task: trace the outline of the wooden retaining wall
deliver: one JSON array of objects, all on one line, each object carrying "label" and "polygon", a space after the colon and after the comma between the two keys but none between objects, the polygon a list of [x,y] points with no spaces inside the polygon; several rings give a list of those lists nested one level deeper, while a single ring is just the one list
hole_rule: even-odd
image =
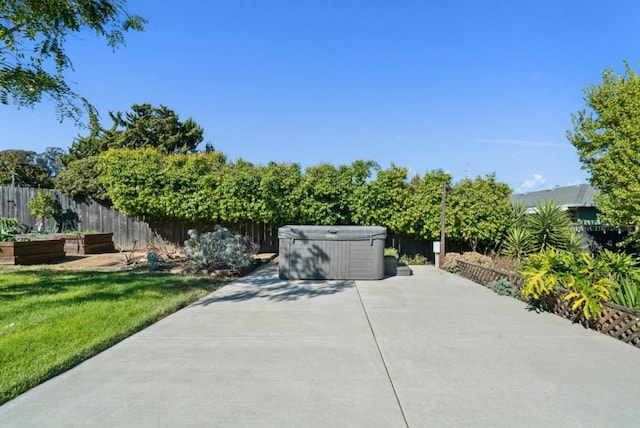
[{"label": "wooden retaining wall", "polygon": [[[575,312],[571,310],[571,302],[564,299],[569,290],[560,287],[553,296],[544,301],[548,310],[555,314],[587,327],[608,335],[640,348],[640,311],[628,308],[609,302],[604,302],[604,312],[600,318],[593,320],[587,321],[581,311]],[[458,269],[457,274],[485,286],[492,282],[505,278],[521,291],[524,283],[524,278],[516,273],[498,270],[469,263],[461,260],[457,260]]]}]

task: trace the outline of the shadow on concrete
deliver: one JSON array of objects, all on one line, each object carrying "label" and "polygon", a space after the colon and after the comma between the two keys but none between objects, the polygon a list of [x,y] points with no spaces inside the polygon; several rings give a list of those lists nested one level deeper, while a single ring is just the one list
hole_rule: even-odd
[{"label": "shadow on concrete", "polygon": [[349,280],[286,280],[278,278],[278,264],[269,264],[260,268],[253,273],[230,284],[212,295],[201,300],[193,305],[204,306],[219,302],[237,302],[260,298],[272,301],[291,301],[303,298],[311,298],[326,295],[332,295],[354,287],[355,283]]}]

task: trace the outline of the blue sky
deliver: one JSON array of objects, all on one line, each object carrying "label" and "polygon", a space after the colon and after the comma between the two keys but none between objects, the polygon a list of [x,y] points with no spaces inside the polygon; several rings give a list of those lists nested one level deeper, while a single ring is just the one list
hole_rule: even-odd
[{"label": "blue sky", "polygon": [[[191,117],[205,128],[205,140],[233,158],[263,164],[270,161],[298,162],[304,167],[324,162],[343,164],[359,159],[374,160],[385,168],[392,164],[409,167],[412,175],[440,168],[453,174],[455,180],[493,173],[517,192],[585,182],[588,178],[565,134],[572,127],[570,114],[584,108],[583,88],[600,81],[602,70],[612,67],[621,72],[626,58],[636,70],[640,61],[640,2],[629,0],[606,2],[590,0],[486,1],[378,1],[184,0],[180,2],[128,1],[128,9],[149,19],[146,32],[128,34],[127,45],[113,53],[102,39],[87,35],[69,38],[68,49],[76,71],[67,75],[75,90],[88,98],[100,111],[104,125],[110,125],[107,112],[127,109],[134,103],[164,104],[184,118]],[[32,110],[0,105],[0,149],[21,148],[39,152],[50,146],[68,148],[77,135],[87,133],[68,122],[58,123],[52,106],[45,103]]]}]

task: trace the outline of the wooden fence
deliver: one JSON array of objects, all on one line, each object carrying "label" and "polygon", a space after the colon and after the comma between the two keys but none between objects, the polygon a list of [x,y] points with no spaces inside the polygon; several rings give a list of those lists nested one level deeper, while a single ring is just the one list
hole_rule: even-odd
[{"label": "wooden fence", "polygon": [[[57,232],[78,230],[83,231],[114,232],[114,244],[119,248],[130,249],[135,243],[138,248],[153,247],[165,249],[181,246],[188,237],[187,230],[195,228],[201,231],[213,230],[214,224],[203,225],[194,223],[170,222],[156,222],[130,218],[110,207],[89,199],[75,199],[54,190],[53,195],[61,210],[61,215],[54,219],[47,219],[43,230]],[[0,217],[17,218],[20,224],[28,226],[35,226],[37,220],[31,214],[26,203],[38,194],[38,189],[18,187],[0,187]],[[262,252],[277,252],[277,230],[258,224],[224,224],[236,233],[242,233],[260,245]]]},{"label": "wooden fence", "polygon": [[[202,232],[213,230],[215,224],[186,223],[177,221],[157,222],[127,217],[113,208],[88,199],[74,199],[54,190],[53,195],[60,205],[61,215],[55,219],[48,219],[45,223],[45,230],[58,232],[69,231],[82,231],[113,232],[115,246],[122,249],[130,249],[135,243],[138,248],[154,247],[164,250],[171,250],[183,245],[188,238],[187,230],[196,229]],[[27,206],[27,202],[38,194],[38,189],[18,187],[0,187],[0,217],[17,218],[22,225],[35,226],[37,219],[32,216]],[[277,228],[261,224],[245,223],[228,223],[223,225],[234,232],[247,236],[254,242],[260,245],[260,252],[278,252]],[[414,255],[419,254],[426,256],[429,261],[433,262],[432,242],[419,240],[390,233],[387,238],[385,246],[399,249],[400,254]]]},{"label": "wooden fence", "polygon": [[[604,313],[597,319],[588,321],[584,317],[582,311],[575,312],[571,310],[571,302],[564,299],[569,290],[560,287],[549,299],[545,300],[546,306],[550,312],[568,319],[574,322],[608,335],[640,348],[640,311],[628,308],[609,302],[604,302]],[[523,277],[515,273],[488,268],[463,261],[457,259],[458,274],[475,282],[486,286],[490,283],[503,278],[507,279],[521,291],[524,281]]]}]

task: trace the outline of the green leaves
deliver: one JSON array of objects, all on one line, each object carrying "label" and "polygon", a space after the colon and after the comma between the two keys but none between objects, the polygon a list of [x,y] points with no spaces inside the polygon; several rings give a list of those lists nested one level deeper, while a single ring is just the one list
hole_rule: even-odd
[{"label": "green leaves", "polygon": [[27,205],[30,210],[32,215],[40,219],[38,227],[38,231],[41,231],[44,224],[44,220],[47,218],[56,216],[60,211],[59,203],[55,200],[50,192],[41,191],[33,198],[28,201]]},{"label": "green leaves", "polygon": [[570,219],[567,213],[561,209],[558,205],[550,201],[542,201],[536,208],[536,212],[529,216],[527,226],[531,236],[534,249],[538,251],[544,251],[550,248],[558,248],[565,249],[571,232],[570,228]]},{"label": "green leaves", "polygon": [[585,252],[576,253],[552,248],[543,252],[532,254],[525,261],[521,273],[525,278],[522,294],[537,300],[541,300],[550,295],[560,286],[570,290],[563,299],[570,302],[572,311],[581,311],[587,320],[596,319],[603,311],[603,302],[613,301],[632,308],[638,305],[640,294],[640,272],[637,259],[631,255],[615,253],[605,250],[598,257]]},{"label": "green leaves", "polygon": [[478,176],[475,180],[467,179],[463,180],[456,184],[450,192],[450,205],[454,222],[454,229],[462,239],[469,243],[474,252],[480,244],[490,248],[498,244],[508,227],[511,214],[511,207],[510,202],[511,190],[505,183],[497,183],[493,174],[483,178]]},{"label": "green leaves", "polygon": [[[616,225],[640,225],[640,120],[640,78],[626,61],[624,75],[615,75],[613,69],[602,72],[602,81],[585,89],[584,96],[587,108],[572,115],[573,131],[567,131],[567,137],[576,148],[583,166],[591,175],[591,183],[600,193],[595,202],[605,222]],[[631,238],[640,243],[637,233]]]},{"label": "green leaves", "polygon": [[[172,154],[157,148],[111,149],[97,156],[97,176],[115,208],[128,215],[158,220],[171,220],[195,222],[253,222],[279,226],[286,224],[342,224],[381,225],[394,232],[427,240],[438,237],[440,229],[440,208],[442,185],[450,186],[451,176],[441,171],[433,171],[407,182],[407,169],[393,165],[387,169],[381,169],[372,161],[358,161],[336,167],[327,163],[309,167],[303,173],[298,164],[270,163],[265,166],[257,166],[244,161],[228,162],[224,154],[211,150],[204,153]],[[465,225],[465,239],[492,246],[509,223],[509,188],[490,177],[462,183],[459,191],[454,193],[448,214],[448,231],[453,238],[464,236],[455,225]],[[73,161],[68,170],[60,175],[59,183],[72,184],[66,175],[78,161]],[[370,177],[373,170],[378,170],[375,178]],[[468,184],[473,189],[466,191]]]},{"label": "green leaves", "polygon": [[90,31],[100,37],[104,37],[110,47],[115,48],[124,44],[124,33],[131,30],[142,31],[146,20],[138,15],[130,15],[125,8],[126,0],[77,0],[73,1],[59,0],[3,0],[0,4],[0,102],[4,104],[14,103],[19,106],[32,107],[46,98],[50,99],[56,104],[59,118],[69,118],[78,122],[84,111],[91,113],[93,109],[84,98],[72,91],[63,73],[73,68],[71,59],[67,56],[64,45],[69,34]]}]

